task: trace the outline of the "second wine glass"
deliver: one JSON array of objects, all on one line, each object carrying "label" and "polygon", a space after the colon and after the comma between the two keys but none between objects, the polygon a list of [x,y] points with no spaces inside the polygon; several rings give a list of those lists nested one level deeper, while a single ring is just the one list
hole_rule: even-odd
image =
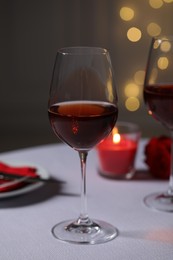
[{"label": "second wine glass", "polygon": [[117,96],[110,57],[108,51],[102,48],[86,47],[72,47],[62,49],[58,51],[55,62],[49,98],[48,110],[50,122],[55,135],[79,153],[81,168],[81,210],[79,216],[76,220],[71,220],[63,221],[53,227],[52,231],[55,237],[61,240],[74,243],[96,244],[105,242],[117,237],[117,229],[109,223],[103,221],[90,219],[87,212],[86,183],[86,161],[88,152],[97,144],[110,133],[115,124],[118,115],[117,102]]},{"label": "second wine glass", "polygon": [[145,204],[149,207],[159,210],[164,211],[173,212],[173,36],[167,36],[165,37],[157,37],[152,39],[149,55],[144,86],[144,100],[148,108],[149,114],[153,116],[153,118],[159,121],[170,131],[171,141],[171,155],[170,176],[169,185],[167,191],[163,192],[158,192],[148,195],[144,200]]}]

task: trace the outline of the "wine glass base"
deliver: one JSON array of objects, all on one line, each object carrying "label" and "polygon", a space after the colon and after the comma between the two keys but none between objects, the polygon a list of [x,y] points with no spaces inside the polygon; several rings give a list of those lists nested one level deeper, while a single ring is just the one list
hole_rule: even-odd
[{"label": "wine glass base", "polygon": [[169,212],[173,212],[173,195],[169,195],[169,194],[165,192],[166,193],[154,193],[149,195],[144,198],[144,204],[148,207],[161,211]]},{"label": "wine glass base", "polygon": [[92,221],[90,225],[80,224],[73,220],[68,220],[70,221],[64,221],[56,225],[52,228],[52,232],[55,238],[66,242],[78,244],[98,244],[107,242],[113,239],[118,235],[118,231],[115,227],[110,224],[103,221],[96,220]]}]

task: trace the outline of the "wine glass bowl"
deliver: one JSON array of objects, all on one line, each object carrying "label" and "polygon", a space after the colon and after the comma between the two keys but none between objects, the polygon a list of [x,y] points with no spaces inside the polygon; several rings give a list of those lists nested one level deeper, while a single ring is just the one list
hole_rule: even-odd
[{"label": "wine glass bowl", "polygon": [[145,204],[149,207],[159,210],[164,211],[173,212],[173,36],[167,36],[165,37],[156,37],[152,39],[148,60],[144,85],[144,100],[148,109],[149,114],[156,120],[163,124],[170,132],[171,138],[171,154],[170,177],[168,190],[162,193],[157,192],[147,196],[144,200]]},{"label": "wine glass bowl", "polygon": [[79,153],[81,168],[81,210],[79,216],[76,220],[69,220],[61,222],[53,227],[52,231],[55,237],[61,240],[74,243],[82,243],[93,244],[102,243],[110,240],[117,236],[118,232],[116,228],[110,224],[103,221],[90,219],[87,212],[86,183],[86,160],[89,151],[111,132],[117,119],[118,114],[117,101],[117,96],[110,56],[106,49],[93,47],[72,47],[59,50],[56,57],[53,73],[49,96],[48,109],[48,113],[51,126],[56,136]]}]

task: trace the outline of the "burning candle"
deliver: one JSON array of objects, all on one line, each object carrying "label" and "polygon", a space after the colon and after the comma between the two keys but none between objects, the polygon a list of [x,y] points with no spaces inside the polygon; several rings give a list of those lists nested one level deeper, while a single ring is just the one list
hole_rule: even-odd
[{"label": "burning candle", "polygon": [[124,178],[128,179],[132,178],[135,172],[135,166],[134,168],[136,154],[138,143],[140,136],[140,132],[138,127],[136,124],[121,122],[117,123],[117,127],[114,128],[109,136],[102,141],[97,147],[97,151],[99,160],[99,172],[103,175],[108,177],[124,179]]}]

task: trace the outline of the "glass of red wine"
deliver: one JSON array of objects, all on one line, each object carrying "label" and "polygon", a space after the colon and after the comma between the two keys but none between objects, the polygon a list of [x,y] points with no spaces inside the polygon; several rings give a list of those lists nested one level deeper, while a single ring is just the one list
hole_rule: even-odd
[{"label": "glass of red wine", "polygon": [[63,241],[80,244],[96,244],[106,242],[116,237],[118,233],[117,229],[109,223],[98,220],[93,220],[88,216],[87,209],[86,182],[86,161],[88,152],[110,133],[116,122],[118,114],[117,101],[117,96],[110,56],[106,49],[94,47],[70,47],[61,49],[58,51],[55,62],[50,90],[48,106],[48,113],[51,126],[56,136],[72,148],[79,153],[81,172],[81,209],[78,218],[74,220],[63,221],[53,227],[52,232],[55,237]]},{"label": "glass of red wine", "polygon": [[170,176],[169,185],[167,191],[163,192],[157,192],[152,194],[145,197],[144,201],[147,206],[162,211],[173,212],[173,36],[169,36],[165,37],[156,37],[152,39],[149,55],[144,85],[144,100],[147,106],[149,114],[155,119],[159,121],[165,127],[169,130],[171,138],[171,155]]}]

